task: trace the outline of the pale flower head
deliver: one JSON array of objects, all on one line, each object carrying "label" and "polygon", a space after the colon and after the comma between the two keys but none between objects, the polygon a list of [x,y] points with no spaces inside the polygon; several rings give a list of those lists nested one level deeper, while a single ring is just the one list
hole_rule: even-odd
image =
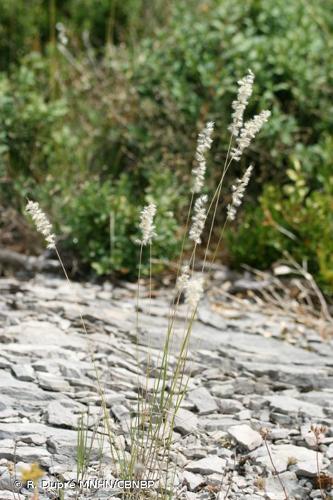
[{"label": "pale flower head", "polygon": [[141,239],[137,240],[137,243],[142,244],[140,245],[146,246],[147,244],[151,244],[153,239],[156,235],[155,230],[154,219],[156,212],[156,205],[153,203],[148,204],[150,205],[145,206],[141,212],[140,217],[140,222],[139,227],[141,231],[142,235]]},{"label": "pale flower head", "polygon": [[203,275],[197,275],[199,276],[194,276],[189,279],[186,286],[185,291],[185,301],[193,313],[195,311],[201,298],[203,294]]},{"label": "pale flower head", "polygon": [[176,289],[179,293],[183,291],[185,289],[190,278],[190,269],[188,264],[182,266],[181,274],[178,277],[176,283]]},{"label": "pale flower head", "polygon": [[37,231],[41,233],[44,237],[47,244],[47,248],[51,249],[55,248],[55,239],[56,239],[55,235],[52,231],[52,226],[48,219],[46,215],[39,206],[38,202],[28,201],[26,207],[26,211],[32,218],[36,226]]},{"label": "pale flower head", "polygon": [[206,169],[206,152],[211,148],[212,140],[212,136],[214,128],[214,122],[208,122],[198,136],[196,153],[195,158],[197,164],[192,170],[193,180],[192,193],[199,193],[204,185],[204,181]]},{"label": "pale flower head", "polygon": [[252,93],[254,80],[254,75],[250,69],[245,77],[238,81],[238,92],[237,99],[233,101],[232,106],[234,111],[232,114],[232,122],[229,129],[236,138],[240,131],[243,126],[243,118],[245,110]]},{"label": "pale flower head", "polygon": [[201,236],[204,226],[206,219],[206,209],[205,205],[206,205],[208,199],[207,195],[201,195],[196,201],[194,207],[194,213],[192,217],[192,224],[189,233],[189,238],[194,241],[195,244],[201,244]]},{"label": "pale flower head", "polygon": [[245,192],[247,186],[250,180],[251,175],[254,167],[250,165],[245,172],[241,179],[237,179],[235,183],[232,187],[232,199],[231,203],[227,207],[227,220],[234,220],[237,212],[237,208],[241,205]]},{"label": "pale flower head", "polygon": [[244,150],[249,147],[252,140],[260,130],[271,114],[270,111],[266,110],[255,116],[250,120],[246,122],[240,132],[238,137],[236,139],[237,146],[231,149],[231,158],[237,161],[239,161],[241,157]]}]

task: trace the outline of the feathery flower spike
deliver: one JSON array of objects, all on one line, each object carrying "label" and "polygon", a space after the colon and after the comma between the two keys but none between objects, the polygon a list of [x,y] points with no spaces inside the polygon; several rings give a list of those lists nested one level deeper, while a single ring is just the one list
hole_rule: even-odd
[{"label": "feathery flower spike", "polygon": [[237,161],[239,161],[241,157],[244,150],[250,145],[251,141],[256,135],[260,130],[271,114],[270,111],[263,111],[258,115],[254,116],[252,119],[247,121],[244,125],[236,139],[237,147],[232,148],[231,153],[231,158]]},{"label": "feathery flower spike", "polygon": [[190,269],[188,264],[187,264],[183,266],[182,267],[182,271],[180,275],[178,277],[176,283],[176,289],[179,293],[183,291],[185,289],[190,278]]},{"label": "feathery flower spike", "polygon": [[194,213],[192,217],[192,225],[189,232],[189,238],[195,242],[195,244],[201,244],[201,236],[204,226],[206,218],[206,210],[205,206],[208,199],[207,195],[201,195],[196,201],[194,207]]},{"label": "feathery flower spike", "polygon": [[26,207],[26,211],[32,218],[36,226],[37,231],[39,231],[44,237],[47,243],[47,248],[51,249],[55,248],[55,239],[56,239],[55,235],[52,231],[52,226],[48,219],[46,215],[41,209],[38,202],[28,201]]},{"label": "feathery flower spike", "polygon": [[197,164],[192,170],[193,180],[192,193],[199,193],[203,187],[206,169],[206,160],[205,155],[207,151],[211,148],[212,140],[212,135],[214,128],[214,122],[208,122],[202,131],[198,135],[197,145],[195,157]]},{"label": "feathery flower spike", "polygon": [[153,203],[148,204],[150,205],[145,206],[141,212],[140,217],[140,222],[139,226],[142,233],[142,239],[137,241],[137,243],[143,245],[151,244],[152,240],[156,235],[155,231],[154,218],[156,211],[156,205]]},{"label": "feathery flower spike", "polygon": [[196,309],[201,298],[203,294],[203,276],[201,275],[199,276],[195,276],[188,280],[185,290],[185,301],[193,312]]},{"label": "feathery flower spike", "polygon": [[235,183],[232,187],[232,201],[227,207],[227,220],[234,220],[236,216],[237,208],[241,205],[247,185],[248,185],[253,169],[253,165],[250,165],[245,172],[241,179],[237,179]]},{"label": "feathery flower spike", "polygon": [[249,69],[247,75],[243,78],[237,82],[239,87],[237,97],[237,99],[233,101],[232,106],[234,111],[232,114],[232,122],[228,129],[232,132],[233,136],[237,137],[241,128],[243,127],[243,119],[244,113],[253,89],[254,76],[253,72]]}]

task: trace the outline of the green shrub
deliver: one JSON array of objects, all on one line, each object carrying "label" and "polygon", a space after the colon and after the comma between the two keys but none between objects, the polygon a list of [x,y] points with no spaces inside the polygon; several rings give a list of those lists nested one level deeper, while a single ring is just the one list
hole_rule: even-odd
[{"label": "green shrub", "polygon": [[333,176],[331,172],[316,189],[311,189],[307,174],[302,169],[300,163],[296,162],[293,168],[287,170],[290,182],[281,187],[274,185],[266,185],[260,199],[260,206],[254,210],[248,210],[236,235],[229,232],[229,247],[235,263],[242,263],[246,262],[254,266],[265,268],[288,252],[300,263],[306,264],[308,269],[317,279],[327,293],[333,293],[333,244],[332,240],[333,222]]},{"label": "green shrub", "polygon": [[[104,275],[116,270],[116,271],[133,277],[137,276],[138,254],[139,250],[135,243],[139,236],[138,231],[138,224],[140,208],[140,202],[149,201],[154,199],[150,193],[139,195],[135,200],[133,187],[129,175],[123,174],[116,182],[106,181],[102,183],[97,180],[89,180],[75,197],[65,200],[65,204],[61,211],[62,217],[60,228],[69,234],[65,245],[78,256],[99,275]],[[175,233],[177,229],[176,222],[170,209],[170,198],[167,192],[162,193],[154,192],[159,200],[158,213],[156,219],[158,230],[158,237],[154,243],[153,258],[160,257],[174,258],[179,250]],[[148,256],[144,255],[143,259],[142,272],[147,271],[146,264]],[[159,183],[159,187],[163,190],[163,184]]]},{"label": "green shrub", "polygon": [[35,0],[28,2],[24,0],[1,0],[0,5],[0,71],[7,70],[11,64],[16,62],[23,56],[33,49],[38,50],[40,47],[40,38],[42,35],[42,26],[47,26],[46,17],[47,19],[47,9],[42,7],[43,0]]},{"label": "green shrub", "polygon": [[[126,228],[117,243],[120,257],[110,257],[108,229],[103,241],[80,257],[102,273],[115,268],[129,269],[130,256],[126,255],[125,240],[134,237],[134,212],[150,196],[165,212],[174,206],[175,213],[167,241],[160,244],[156,258],[167,258],[174,254],[170,240],[176,234],[175,219],[182,224],[188,196],[188,176],[191,166],[197,133],[207,119],[217,121],[217,129],[226,131],[215,139],[208,170],[207,191],[213,186],[223,164],[231,104],[236,88],[235,81],[250,67],[257,76],[249,115],[264,107],[273,110],[270,122],[252,148],[248,150],[240,165],[233,165],[230,174],[233,178],[252,161],[256,166],[249,193],[253,200],[262,195],[259,206],[254,202],[248,205],[242,224],[251,225],[246,237],[242,225],[230,235],[229,251],[235,263],[247,262],[257,267],[268,267],[286,248],[299,259],[306,257],[310,266],[323,283],[328,283],[332,265],[324,243],[330,223],[329,196],[326,191],[332,159],[333,105],[333,70],[330,59],[333,25],[333,6],[325,1],[249,0],[237,3],[232,0],[172,1],[165,3],[169,20],[160,30],[158,21],[165,15],[154,11],[149,18],[148,3],[143,0],[117,3],[112,40],[120,42],[103,55],[113,3],[105,0],[89,2],[84,0],[63,2],[56,0],[57,21],[62,21],[68,30],[72,61],[60,53],[45,50],[45,55],[22,58],[20,52],[31,51],[36,35],[20,2],[5,2],[7,17],[15,14],[22,28],[13,42],[22,65],[0,77],[0,102],[2,174],[9,176],[17,194],[36,193],[61,226],[66,199],[74,203],[74,194],[79,193],[77,211],[82,202],[88,221],[93,221],[82,193],[87,189],[93,215],[98,188],[106,192],[109,187],[116,200],[125,193],[130,206],[121,210]],[[299,163],[308,191],[303,201],[291,199],[288,171]],[[273,210],[269,198],[278,200],[282,207],[281,211],[273,214],[277,221],[298,233],[296,241],[285,237],[271,225],[268,214]],[[35,2],[43,10],[38,23],[42,48],[49,37],[49,2]],[[73,239],[89,236],[89,245],[93,246],[93,227],[85,228],[75,217],[65,223],[74,230]],[[83,30],[89,30],[93,47],[88,56],[80,40]],[[109,228],[109,200],[104,193],[103,229]],[[289,220],[283,209],[302,211],[300,222]],[[311,246],[301,234],[301,224],[313,239]],[[5,49],[9,31],[0,41],[0,50]],[[320,205],[320,218],[311,216]],[[167,192],[171,202],[162,201]],[[223,198],[228,201],[227,191]]]},{"label": "green shrub", "polygon": [[123,2],[115,0],[3,0],[0,3],[0,70],[8,70],[12,64],[19,63],[22,57],[33,51],[46,51],[47,45],[51,40],[53,44],[57,34],[57,23],[61,23],[75,46],[83,47],[82,35],[84,31],[89,34],[90,43],[102,54],[108,43],[123,43],[134,44],[140,37],[151,32],[161,21],[165,22],[169,9],[169,1],[155,0],[153,4],[148,0],[127,0]]},{"label": "green shrub", "polygon": [[65,99],[60,99],[51,101],[45,87],[47,76],[47,65],[38,57],[32,56],[9,77],[0,73],[0,174],[8,181],[7,188],[4,193],[10,200],[14,195],[16,203],[23,196],[35,185],[44,183],[47,179],[56,178],[60,163],[62,168],[66,167],[66,160],[70,164],[71,152],[76,145],[64,120],[68,112]]}]

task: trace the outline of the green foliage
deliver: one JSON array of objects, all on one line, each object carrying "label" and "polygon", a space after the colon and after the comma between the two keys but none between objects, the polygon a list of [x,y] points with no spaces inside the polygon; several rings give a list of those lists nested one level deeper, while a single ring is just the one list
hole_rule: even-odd
[{"label": "green foliage", "polygon": [[90,42],[101,54],[108,43],[135,43],[139,37],[150,32],[156,24],[166,20],[169,8],[169,1],[155,0],[153,4],[148,0],[127,0],[123,2],[116,0],[1,0],[0,5],[0,70],[6,70],[11,64],[20,62],[21,58],[32,51],[45,51],[48,41],[54,43],[57,31],[57,23],[62,23],[70,37],[72,42],[77,46],[82,46],[82,38],[83,32],[89,33]]},{"label": "green foliage", "polygon": [[34,0],[30,1],[22,0],[2,0],[0,3],[0,70],[6,70],[12,63],[17,61],[28,52],[33,49],[38,49],[40,45],[41,28],[45,25],[45,15],[48,11],[42,8],[43,0]]},{"label": "green foliage", "polygon": [[[257,76],[248,116],[266,107],[273,111],[269,123],[239,164],[231,166],[227,183],[237,177],[251,161],[255,163],[255,173],[248,192],[253,202],[246,207],[241,222],[229,235],[229,251],[235,263],[246,262],[257,267],[267,267],[287,249],[298,259],[307,258],[310,267],[323,283],[329,284],[333,268],[327,241],[331,224],[329,190],[332,161],[333,109],[333,70],[330,56],[333,45],[333,5],[323,0],[301,0],[295,3],[284,0],[186,0],[152,3],[145,0],[118,1],[114,0],[34,0],[29,11],[26,2],[5,0],[0,7],[3,24],[0,30],[0,55],[4,72],[0,77],[0,176],[8,182],[2,196],[17,200],[28,193],[41,201],[68,236],[66,246],[76,251],[82,242],[81,258],[101,274],[116,269],[135,271],[129,244],[135,237],[139,209],[151,198],[157,203],[164,217],[173,208],[175,216],[166,216],[165,235],[155,249],[157,259],[171,257],[175,252],[176,220],[182,224],[188,200],[189,176],[197,133],[206,120],[215,120],[217,131],[208,170],[207,191],[217,182],[228,144],[228,126],[237,80],[250,67]],[[58,51],[48,45],[55,30],[55,21],[64,23],[68,37],[66,51]],[[110,214],[117,212],[112,256],[110,252]],[[277,229],[277,224],[296,235],[296,239],[290,238]],[[82,31],[89,32],[91,45],[83,44]],[[52,20],[52,5],[57,15]],[[94,237],[95,223],[100,228]],[[33,49],[40,54],[28,55]],[[254,202],[261,194],[260,203]]]},{"label": "green foliage", "polygon": [[64,155],[58,155],[59,143],[69,153],[71,148],[75,145],[71,139],[71,135],[64,122],[67,112],[66,102],[62,99],[50,101],[48,95],[43,89],[45,85],[45,71],[46,65],[37,57],[33,56],[29,59],[12,74],[10,78],[4,74],[0,74],[0,172],[9,182],[9,187],[6,193],[9,199],[15,194],[15,188],[21,184],[22,188],[17,194],[20,196],[25,195],[28,187],[43,182],[59,171],[59,163],[63,161]]},{"label": "green foliage", "polygon": [[322,287],[329,293],[333,293],[333,244],[332,240],[333,222],[333,176],[331,172],[316,189],[311,189],[306,174],[302,169],[300,163],[296,161],[293,168],[286,170],[290,181],[282,187],[274,185],[266,185],[260,200],[260,207],[255,210],[247,212],[244,222],[238,231],[237,235],[229,234],[229,240],[231,252],[236,263],[247,262],[255,266],[259,261],[262,268],[267,267],[278,258],[290,253],[298,262],[307,263],[310,272],[315,275]]},{"label": "green foliage", "polygon": [[[85,183],[80,192],[74,197],[65,201],[65,205],[62,209],[62,227],[68,234],[67,246],[74,248],[83,261],[91,266],[97,274],[102,275],[109,274],[112,270],[132,276],[136,276],[139,253],[139,248],[135,241],[141,236],[138,232],[138,224],[140,207],[137,203],[139,198],[135,199],[131,178],[124,173],[117,181],[112,182],[106,181],[102,183],[93,179]],[[154,195],[159,197],[158,213],[156,219],[158,230],[158,237],[153,247],[153,257],[163,255],[174,257],[179,249],[175,239],[176,224],[172,213],[169,209],[170,201],[167,193],[156,193]],[[143,254],[143,273],[146,269],[147,254]],[[153,200],[148,192],[146,202]],[[158,186],[163,189],[163,183]]]},{"label": "green foliage", "polygon": [[255,160],[261,169],[262,179],[270,179],[272,175],[271,165],[267,165],[269,159],[282,175],[287,157],[298,144],[312,145],[318,140],[323,129],[332,129],[332,95],[333,71],[327,46],[330,42],[333,26],[327,26],[328,34],[323,30],[321,22],[327,23],[325,16],[333,13],[333,7],[312,2],[288,2],[284,0],[273,0],[237,2],[231,0],[211,1],[197,2],[196,8],[190,9],[181,2],[175,11],[172,26],[161,32],[153,39],[145,40],[139,48],[141,56],[135,59],[135,76],[140,93],[144,98],[158,99],[162,111],[172,103],[177,113],[175,119],[186,120],[187,126],[192,127],[199,117],[209,117],[217,120],[226,126],[230,120],[230,104],[235,92],[235,80],[246,72],[249,66],[256,73],[254,106],[249,111],[254,112],[268,106],[273,112],[269,128],[261,135],[261,139],[247,156]]}]

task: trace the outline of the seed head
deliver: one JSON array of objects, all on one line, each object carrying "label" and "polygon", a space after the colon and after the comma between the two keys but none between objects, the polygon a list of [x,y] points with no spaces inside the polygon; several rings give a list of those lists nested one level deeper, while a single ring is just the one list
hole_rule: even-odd
[{"label": "seed head", "polygon": [[188,305],[193,312],[195,311],[201,298],[203,294],[203,275],[198,275],[200,276],[195,276],[189,279],[186,286],[185,291],[185,300]]},{"label": "seed head", "polygon": [[199,133],[197,143],[197,147],[195,157],[197,164],[192,170],[193,180],[192,193],[199,193],[203,187],[205,174],[206,170],[206,159],[205,155],[207,151],[211,148],[212,140],[212,135],[214,128],[214,122],[208,122],[203,130]]},{"label": "seed head", "polygon": [[195,242],[195,244],[201,244],[201,236],[204,226],[206,219],[206,210],[205,206],[207,202],[207,195],[201,195],[196,201],[194,207],[194,213],[192,219],[192,225],[189,232],[189,238]]},{"label": "seed head", "polygon": [[247,75],[242,79],[238,81],[238,92],[237,99],[233,101],[232,106],[234,111],[232,115],[232,122],[229,129],[235,137],[237,137],[241,128],[243,127],[243,119],[244,113],[253,89],[254,75],[249,68]]},{"label": "seed head", "polygon": [[44,237],[47,243],[47,248],[51,249],[55,248],[55,239],[56,239],[55,235],[52,231],[52,226],[48,219],[46,215],[41,209],[38,202],[28,201],[26,207],[26,211],[32,218],[36,226],[37,231],[39,231]]},{"label": "seed head", "polygon": [[241,179],[237,179],[235,183],[232,187],[232,199],[231,203],[227,207],[227,220],[234,220],[236,216],[237,208],[241,205],[247,185],[248,185],[253,169],[253,165],[250,165],[245,172]]},{"label": "seed head", "polygon": [[270,115],[270,111],[262,111],[261,113],[245,123],[242,129],[240,130],[239,135],[236,139],[237,147],[232,148],[231,153],[231,158],[237,161],[239,161],[241,157],[244,150],[249,147],[251,141],[261,129],[263,125],[268,119]]},{"label": "seed head", "polygon": [[187,264],[182,267],[182,271],[180,275],[178,277],[176,283],[176,289],[179,293],[183,291],[186,287],[190,277],[190,271],[189,264],[188,266]]},{"label": "seed head", "polygon": [[156,235],[155,231],[154,218],[156,211],[156,205],[153,203],[148,204],[150,205],[145,206],[141,212],[140,217],[140,222],[139,226],[142,234],[142,238],[136,241],[137,243],[143,245],[151,244],[152,240]]}]

